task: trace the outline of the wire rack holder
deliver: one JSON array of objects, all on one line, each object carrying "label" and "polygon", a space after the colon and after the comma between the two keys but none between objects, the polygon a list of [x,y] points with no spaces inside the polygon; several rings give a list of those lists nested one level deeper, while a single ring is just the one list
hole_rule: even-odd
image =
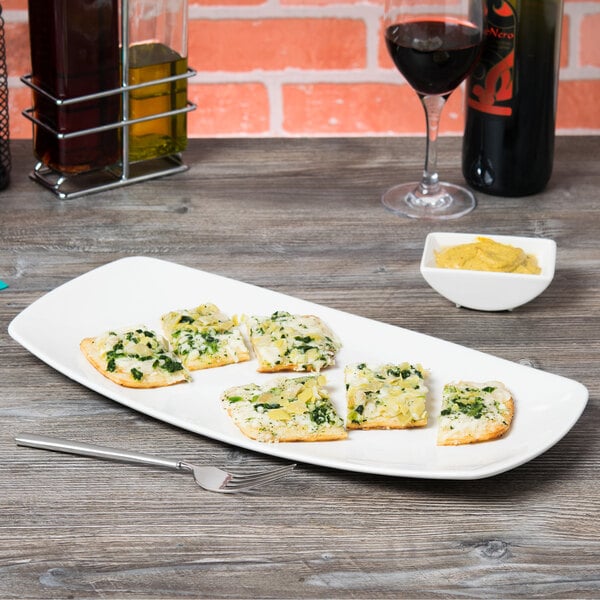
[{"label": "wire rack holder", "polygon": [[196,105],[187,100],[185,107],[133,119],[129,119],[129,95],[132,90],[159,84],[168,83],[192,77],[197,74],[195,70],[188,68],[185,73],[133,85],[129,85],[129,51],[128,0],[121,0],[121,57],[122,77],[120,87],[91,94],[65,99],[56,98],[32,82],[31,73],[20,78],[22,82],[37,93],[45,96],[58,107],[63,107],[115,95],[121,95],[121,118],[115,122],[92,128],[67,132],[59,132],[36,117],[33,108],[25,109],[22,114],[38,127],[43,127],[59,139],[67,140],[71,138],[113,129],[121,129],[121,160],[115,165],[72,175],[59,172],[40,162],[36,163],[30,175],[31,179],[41,184],[62,199],[69,199],[93,193],[182,172],[190,168],[183,162],[181,154],[176,154],[134,162],[129,162],[129,127],[134,124],[155,119],[189,112],[196,109]]}]

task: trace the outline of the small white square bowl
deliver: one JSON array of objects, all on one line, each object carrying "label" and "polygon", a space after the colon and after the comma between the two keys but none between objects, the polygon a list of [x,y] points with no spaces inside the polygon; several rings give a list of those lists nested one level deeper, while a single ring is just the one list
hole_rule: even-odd
[{"label": "small white square bowl", "polygon": [[[427,236],[420,267],[423,277],[434,290],[458,306],[484,311],[494,311],[511,310],[532,300],[544,291],[551,282],[554,276],[556,257],[556,244],[554,240],[537,238],[484,234],[432,232]],[[475,242],[479,236],[487,237],[501,243],[521,248],[528,254],[535,255],[542,272],[537,275],[442,268],[436,266],[435,252],[451,246]]]}]

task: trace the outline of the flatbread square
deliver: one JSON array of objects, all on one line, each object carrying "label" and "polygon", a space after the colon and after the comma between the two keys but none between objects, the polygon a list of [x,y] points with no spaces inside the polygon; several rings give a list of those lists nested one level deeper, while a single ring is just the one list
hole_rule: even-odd
[{"label": "flatbread square", "polygon": [[216,367],[250,360],[250,354],[236,321],[221,311],[216,305],[208,303],[191,309],[178,310],[169,312],[161,317],[163,329],[177,355],[186,367],[191,371]]},{"label": "flatbread square", "polygon": [[424,369],[419,365],[415,366],[405,362],[397,364],[386,364],[374,366],[363,363],[347,365],[344,371],[346,389],[347,411],[346,425],[348,429],[402,429],[426,426],[428,417],[426,405],[428,389],[425,384]]},{"label": "flatbread square", "polygon": [[261,385],[254,383],[233,387],[225,391],[221,398],[222,405],[240,431],[249,438],[263,442],[305,442],[341,440],[347,437],[342,418],[338,415],[330,400],[329,394],[325,386],[326,381],[323,375],[312,375],[301,377],[281,377],[273,379]]},{"label": "flatbread square", "polygon": [[503,383],[496,381],[490,381],[482,383],[460,381],[455,383],[449,383],[444,386],[441,411],[439,418],[437,445],[460,445],[481,442],[498,438],[505,434],[510,428],[514,413],[514,401],[510,392]]},{"label": "flatbread square", "polygon": [[170,349],[164,337],[144,325],[108,331],[98,336],[83,339],[80,344],[80,348],[87,360],[103,375],[113,382],[125,387],[136,388],[150,388],[161,387],[189,381],[190,376],[187,370]]},{"label": "flatbread square", "polygon": [[335,357],[341,347],[341,343],[333,332],[319,317],[311,315],[295,315],[285,311],[277,311],[268,316],[248,316],[244,320],[249,330],[249,337],[258,360],[258,372],[294,371],[317,372],[335,364]]}]

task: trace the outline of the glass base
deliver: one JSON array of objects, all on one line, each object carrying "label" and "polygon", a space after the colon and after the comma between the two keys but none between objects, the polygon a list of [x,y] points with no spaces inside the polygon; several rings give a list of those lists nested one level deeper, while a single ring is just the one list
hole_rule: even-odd
[{"label": "glass base", "polygon": [[467,189],[457,185],[441,182],[434,193],[423,193],[421,185],[415,181],[414,183],[402,184],[393,187],[383,194],[382,203],[388,210],[403,216],[420,219],[445,220],[458,218],[472,211],[476,206],[476,200],[472,193]]}]

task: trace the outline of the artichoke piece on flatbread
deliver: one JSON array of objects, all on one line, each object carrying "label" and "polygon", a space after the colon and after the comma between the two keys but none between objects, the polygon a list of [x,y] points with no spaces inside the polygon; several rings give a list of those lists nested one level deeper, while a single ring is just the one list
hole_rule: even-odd
[{"label": "artichoke piece on flatbread", "polygon": [[347,365],[344,372],[345,376],[347,407],[347,420],[346,425],[348,429],[402,429],[426,426],[428,415],[426,405],[428,389],[425,384],[425,372],[420,365],[414,366],[407,362],[394,364],[372,365],[361,363]]},{"label": "artichoke piece on flatbread", "polygon": [[186,367],[191,371],[221,366],[250,360],[250,353],[239,328],[235,320],[224,313],[214,304],[207,303],[194,308],[172,311],[162,316],[161,320],[164,331],[177,355]]}]

